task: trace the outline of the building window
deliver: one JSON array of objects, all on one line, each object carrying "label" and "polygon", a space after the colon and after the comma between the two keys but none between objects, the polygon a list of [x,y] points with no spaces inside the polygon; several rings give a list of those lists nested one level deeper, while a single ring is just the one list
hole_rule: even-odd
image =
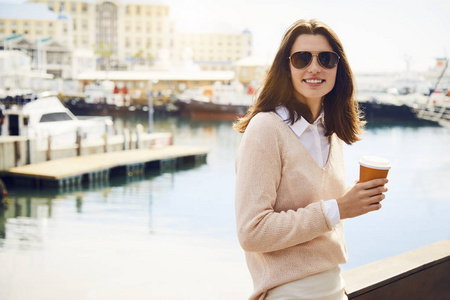
[{"label": "building window", "polygon": [[141,10],[140,12],[140,6],[136,6],[136,15],[140,15]]},{"label": "building window", "polygon": [[83,3],[82,6],[82,12],[85,12],[83,13],[87,12],[88,8],[87,10],[87,4]]},{"label": "building window", "polygon": [[130,13],[130,7],[128,4],[126,7],[126,15],[129,15]]},{"label": "building window", "polygon": [[147,6],[146,11],[147,16],[150,16],[151,14],[151,7],[149,6]]},{"label": "building window", "polygon": [[71,3],[71,11],[72,13],[76,13],[76,3]]}]

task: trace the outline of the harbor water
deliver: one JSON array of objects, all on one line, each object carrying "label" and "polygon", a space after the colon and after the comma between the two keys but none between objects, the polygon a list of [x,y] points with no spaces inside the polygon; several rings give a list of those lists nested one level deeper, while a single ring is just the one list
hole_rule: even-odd
[{"label": "harbor water", "polygon": [[[17,187],[10,190],[8,209],[0,210],[0,300],[40,299],[197,299],[246,299],[252,291],[252,282],[245,263],[244,254],[236,238],[234,210],[234,160],[242,135],[233,130],[230,121],[205,121],[170,117],[155,119],[154,130],[158,132],[171,132],[174,136],[174,144],[204,146],[210,149],[206,163],[190,165],[178,170],[168,169],[161,172],[136,176],[115,178],[80,188],[34,190],[29,188]],[[388,191],[381,210],[345,221],[346,238],[349,261],[340,268],[346,270],[421,247],[450,237],[450,131],[445,128],[426,124],[391,122],[369,122],[363,140],[351,146],[344,146],[345,152],[347,186],[357,180],[359,172],[358,159],[364,155],[377,155],[390,159],[392,167],[389,173]],[[146,119],[116,119],[115,122],[131,128],[140,122],[147,130],[149,126]]]}]

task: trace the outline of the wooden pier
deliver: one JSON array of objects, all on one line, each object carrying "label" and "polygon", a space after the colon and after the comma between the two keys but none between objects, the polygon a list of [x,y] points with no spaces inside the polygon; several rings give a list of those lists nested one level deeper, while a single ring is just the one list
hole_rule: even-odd
[{"label": "wooden pier", "polygon": [[206,162],[206,157],[209,150],[201,147],[181,146],[176,146],[172,145],[159,148],[143,149],[136,149],[90,155],[70,157],[11,168],[5,174],[7,177],[12,178],[16,185],[31,185],[37,187],[64,187],[81,185],[83,183],[108,180],[110,176],[119,174],[130,176],[134,174],[141,174],[148,170],[159,170],[167,168],[173,169],[184,163],[202,163]]}]

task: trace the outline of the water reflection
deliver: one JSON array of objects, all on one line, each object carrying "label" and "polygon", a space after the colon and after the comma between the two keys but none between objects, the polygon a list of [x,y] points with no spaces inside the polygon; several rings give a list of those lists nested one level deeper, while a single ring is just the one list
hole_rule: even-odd
[{"label": "water reflection", "polygon": [[13,243],[19,249],[24,250],[30,247],[36,247],[44,240],[45,234],[45,228],[46,224],[45,220],[52,216],[52,211],[51,198],[41,197],[11,197],[9,205],[5,208],[0,208],[0,248],[4,246],[5,240],[6,238],[9,243]]},{"label": "water reflection", "polygon": [[116,212],[127,211],[130,205],[135,206],[140,210],[148,212],[148,220],[149,232],[153,232],[152,213],[153,199],[154,195],[159,198],[174,188],[175,172],[193,171],[206,163],[202,161],[193,161],[180,165],[168,165],[159,169],[153,169],[147,172],[129,173],[125,176],[117,176],[110,179],[91,182],[84,186],[77,185],[73,186],[38,190],[33,191],[21,188],[14,188],[10,190],[9,205],[0,208],[0,247],[4,247],[5,240],[23,245],[36,245],[43,241],[45,234],[45,225],[47,220],[54,218],[53,210],[61,211],[71,207],[76,214],[91,214],[94,207],[100,218],[103,211],[107,213],[117,209]]}]

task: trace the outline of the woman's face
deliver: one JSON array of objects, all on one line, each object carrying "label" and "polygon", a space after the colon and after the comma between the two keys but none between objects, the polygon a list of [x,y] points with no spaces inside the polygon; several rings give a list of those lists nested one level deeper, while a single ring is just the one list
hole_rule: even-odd
[{"label": "woman's face", "polygon": [[[321,104],[324,96],[332,90],[335,84],[337,70],[337,66],[332,69],[326,69],[319,64],[317,55],[314,55],[310,64],[306,67],[302,69],[296,69],[290,62],[290,68],[291,80],[294,88],[294,92],[296,99],[310,106],[313,103],[318,104],[317,101]],[[290,54],[301,51],[308,51],[314,54],[324,51],[334,51],[324,36],[319,34],[315,35],[309,34],[303,34],[298,36],[291,49]]]}]

